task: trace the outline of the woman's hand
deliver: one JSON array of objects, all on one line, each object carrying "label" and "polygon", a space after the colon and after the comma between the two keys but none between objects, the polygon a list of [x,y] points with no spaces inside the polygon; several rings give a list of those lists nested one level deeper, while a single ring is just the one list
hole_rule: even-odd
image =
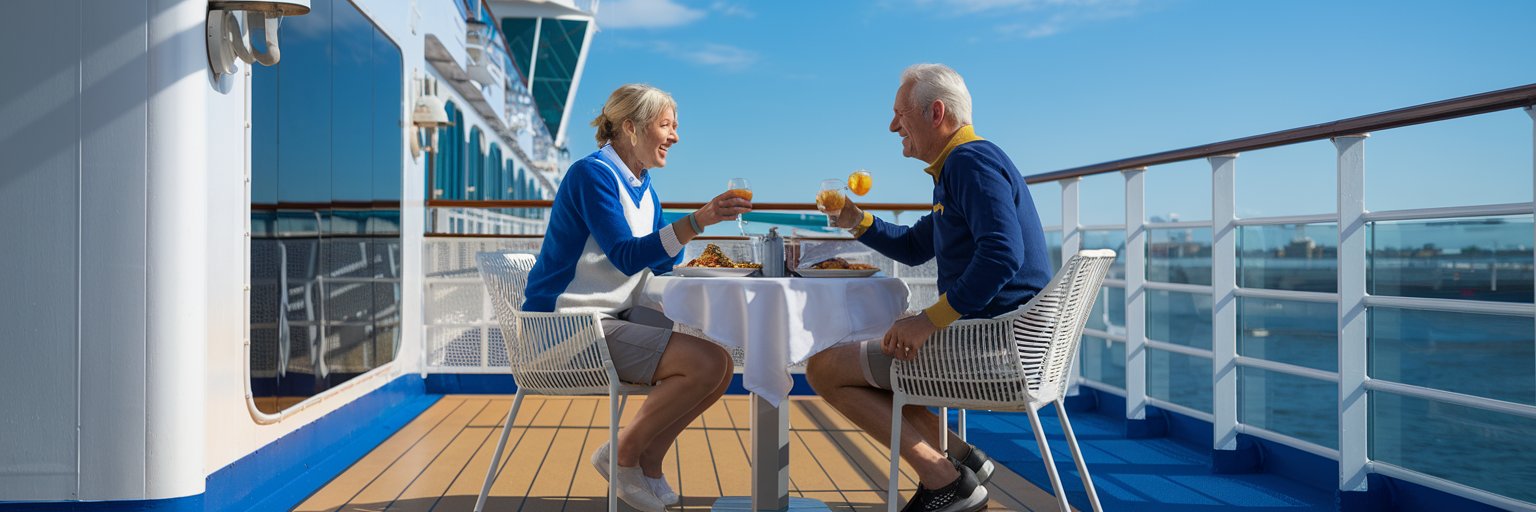
[{"label": "woman's hand", "polygon": [[728,220],[735,220],[740,214],[749,212],[753,209],[751,201],[729,191],[717,196],[693,214],[701,226],[707,226]]}]

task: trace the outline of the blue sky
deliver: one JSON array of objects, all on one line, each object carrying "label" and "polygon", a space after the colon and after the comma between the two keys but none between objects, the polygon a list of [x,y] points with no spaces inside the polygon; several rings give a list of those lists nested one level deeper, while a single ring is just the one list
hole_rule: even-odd
[{"label": "blue sky", "polygon": [[[872,1],[604,0],[568,136],[573,157],[596,149],[588,122],[615,86],[640,81],[666,89],[678,100],[681,142],[653,178],[664,201],[698,201],[716,195],[731,177],[749,178],[759,201],[810,202],[819,181],[865,167],[875,175],[870,202],[927,202],[931,186],[918,161],[901,157],[898,137],[886,131],[899,74],[909,63],[940,62],[954,66],[969,82],[978,132],[1003,147],[1026,175],[1329,121],[1536,82],[1536,2],[1522,0],[1392,1],[1254,0],[883,0]],[[1373,134],[1367,145],[1367,207],[1373,210],[1531,201],[1533,121],[1520,110],[1461,120]],[[1241,155],[1238,161],[1238,212],[1243,217],[1321,213],[1334,211],[1333,148],[1326,141]],[[1208,167],[1203,161],[1152,168],[1147,175],[1148,214],[1200,221],[1210,217]],[[1120,223],[1124,216],[1121,179],[1116,174],[1083,181],[1083,223]],[[1058,185],[1032,187],[1045,224],[1060,222]]]}]

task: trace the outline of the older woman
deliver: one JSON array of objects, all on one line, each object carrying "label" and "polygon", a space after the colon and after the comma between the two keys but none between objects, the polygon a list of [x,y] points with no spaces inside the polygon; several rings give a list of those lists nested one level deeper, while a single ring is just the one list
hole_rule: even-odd
[{"label": "older woman", "polygon": [[664,167],[670,148],[678,142],[675,102],[669,94],[648,85],[627,84],[614,91],[593,123],[600,150],[572,164],[556,194],[551,217],[538,260],[529,277],[525,311],[600,312],[607,345],[621,381],[655,385],[631,423],[620,431],[617,450],[605,444],[594,451],[591,461],[605,478],[610,456],[617,456],[618,496],[641,511],[659,511],[678,500],[662,474],[663,457],[681,431],[723,394],[729,384],[733,365],[727,352],[711,342],[672,332],[671,323],[658,311],[636,306],[635,301],[649,274],[668,271],[676,264],[684,245],[708,226],[752,210],[750,200],[723,193],[698,210],[669,225],[663,224],[660,201],[652,187],[650,170]]}]

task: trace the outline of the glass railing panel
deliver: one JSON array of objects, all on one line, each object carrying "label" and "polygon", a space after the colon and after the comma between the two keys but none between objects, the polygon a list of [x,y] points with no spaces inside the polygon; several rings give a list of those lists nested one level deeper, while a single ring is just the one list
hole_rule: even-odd
[{"label": "glass railing panel", "polygon": [[1239,355],[1328,371],[1337,371],[1337,304],[1263,299],[1240,297],[1238,301],[1238,351]]},{"label": "glass railing panel", "polygon": [[1211,227],[1192,227],[1190,228],[1162,229],[1149,229],[1146,246],[1146,280],[1151,281],[1203,285],[1211,285],[1212,247]]},{"label": "glass railing panel", "polygon": [[1107,277],[1111,279],[1125,279],[1124,257],[1125,235],[1123,228],[1115,230],[1086,230],[1082,232],[1082,241],[1079,248],[1084,250],[1101,249],[1110,249],[1116,251],[1116,258],[1111,265]]},{"label": "glass railing panel", "polygon": [[1522,109],[1513,108],[1489,113],[1373,132],[1365,144],[1366,157],[1364,179],[1365,208],[1370,211],[1524,202],[1532,200],[1532,120]]},{"label": "glass railing panel", "polygon": [[1376,295],[1462,299],[1530,303],[1533,299],[1533,229],[1531,215],[1518,215],[1429,221],[1375,222],[1370,225],[1367,283],[1369,293]]},{"label": "glass railing panel", "polygon": [[1054,271],[1061,268],[1063,263],[1061,250],[1062,248],[1062,232],[1058,229],[1052,229],[1044,232],[1052,269]]},{"label": "glass railing panel", "polygon": [[1117,286],[1102,286],[1086,324],[1087,328],[1100,330],[1114,334],[1125,335],[1126,331],[1125,308],[1125,289]]},{"label": "glass railing panel", "polygon": [[[1337,150],[1329,140],[1318,140],[1241,153],[1235,164],[1236,174],[1234,193],[1238,216],[1242,218],[1319,214],[1333,212],[1337,209],[1336,189],[1337,181]],[[1368,151],[1374,151],[1375,138],[1367,143]]]},{"label": "glass railing panel", "polygon": [[[1083,226],[1122,224],[1125,220],[1125,181],[1121,173],[1115,172],[1081,177],[1078,184],[1078,224]],[[1058,185],[1057,190],[1061,190]]]},{"label": "glass railing panel", "polygon": [[1245,226],[1238,229],[1238,283],[1239,287],[1332,293],[1337,291],[1337,223]]},{"label": "glass railing panel", "polygon": [[1147,330],[1146,334],[1149,339],[1210,350],[1212,343],[1212,311],[1210,295],[1158,290],[1147,290],[1146,305],[1145,309]]},{"label": "glass railing panel", "polygon": [[1085,378],[1124,389],[1126,385],[1125,378],[1125,344],[1101,338],[1089,336],[1083,336],[1081,343],[1082,367],[1082,374]]},{"label": "glass railing panel", "polygon": [[1149,349],[1147,360],[1147,392],[1149,396],[1208,413],[1212,411],[1212,364],[1209,359],[1155,349]]},{"label": "glass railing panel", "polygon": [[1034,203],[1035,209],[1042,225],[1049,226],[1062,224],[1062,209],[1061,205],[1062,189],[1059,183],[1053,182],[1047,182],[1027,186],[1029,192]]},{"label": "glass railing panel", "polygon": [[1536,325],[1531,317],[1524,317],[1412,310],[1377,307],[1369,309],[1369,376],[1373,378],[1536,406]]},{"label": "glass railing panel", "polygon": [[1244,423],[1334,449],[1338,449],[1338,426],[1337,417],[1338,383],[1318,380],[1255,368],[1243,367],[1239,369],[1239,421]]},{"label": "glass railing panel", "polygon": [[1536,485],[1530,484],[1536,475],[1530,455],[1536,452],[1536,419],[1526,418],[1373,390],[1370,394],[1370,423],[1371,435],[1370,458],[1528,502],[1536,502]]},{"label": "glass railing panel", "polygon": [[[1201,158],[1148,167],[1144,175],[1144,208],[1147,219],[1151,222],[1172,222],[1211,218],[1211,179],[1212,167],[1207,159]],[[1237,168],[1242,170],[1242,160],[1238,160]]]}]

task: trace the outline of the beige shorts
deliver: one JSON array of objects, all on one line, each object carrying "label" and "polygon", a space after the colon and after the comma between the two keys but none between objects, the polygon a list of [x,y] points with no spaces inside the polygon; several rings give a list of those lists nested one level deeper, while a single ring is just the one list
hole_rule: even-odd
[{"label": "beige shorts", "polygon": [[653,384],[655,371],[671,337],[673,322],[659,311],[650,308],[636,307],[619,313],[616,318],[602,319],[602,327],[611,358],[621,381],[639,384]]},{"label": "beige shorts", "polygon": [[893,358],[883,353],[882,348],[882,339],[860,341],[860,364],[865,380],[873,387],[888,390],[892,389],[890,373]]}]

